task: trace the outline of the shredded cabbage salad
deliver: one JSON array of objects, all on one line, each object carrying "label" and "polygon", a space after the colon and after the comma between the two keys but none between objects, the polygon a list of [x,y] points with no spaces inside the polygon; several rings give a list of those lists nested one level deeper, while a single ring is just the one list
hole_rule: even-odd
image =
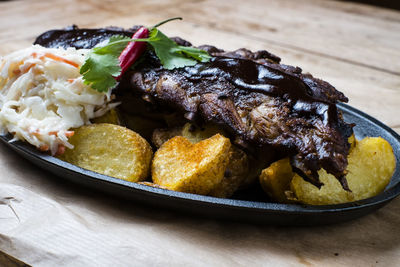
[{"label": "shredded cabbage salad", "polygon": [[67,140],[74,132],[70,130],[90,123],[90,119],[98,117],[117,105],[117,103],[111,103],[111,89],[106,92],[99,92],[84,84],[79,71],[81,66],[84,62],[88,50],[70,48],[66,49],[58,48],[46,48],[36,45],[30,47],[0,58],[0,134],[4,135],[10,132],[14,137],[12,141],[23,140],[28,142],[43,151],[49,151],[53,154],[61,153],[65,147],[74,148]]}]

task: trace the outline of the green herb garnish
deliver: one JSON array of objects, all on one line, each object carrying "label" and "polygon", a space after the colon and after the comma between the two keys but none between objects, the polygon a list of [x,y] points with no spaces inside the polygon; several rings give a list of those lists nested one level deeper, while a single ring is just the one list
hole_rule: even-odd
[{"label": "green herb garnish", "polygon": [[124,36],[112,36],[105,46],[93,48],[88,54],[80,70],[85,84],[89,85],[94,89],[100,92],[106,92],[117,84],[116,78],[121,75],[121,53],[127,46],[131,42],[146,42],[151,45],[164,68],[170,70],[187,66],[192,66],[200,62],[208,62],[212,57],[205,51],[191,47],[180,46],[156,28],[163,23],[161,23],[151,28],[147,38],[132,39]]},{"label": "green herb garnish", "polygon": [[164,68],[171,70],[177,68],[188,66],[192,66],[198,63],[198,61],[203,62],[208,62],[212,57],[205,51],[196,48],[190,47],[181,46],[169,38],[159,30],[156,28],[154,28],[150,31],[149,38],[143,39],[136,39],[133,41],[144,41],[149,43],[153,47],[156,54]]},{"label": "green herb garnish", "polygon": [[130,37],[120,36],[112,36],[106,46],[100,47],[96,47],[91,50],[88,54],[86,58],[85,63],[80,67],[80,72],[83,76],[84,84],[89,85],[94,89],[100,92],[107,92],[111,88],[115,86],[117,82],[114,77],[117,77],[121,72],[120,62],[118,58],[122,51],[130,41]]}]

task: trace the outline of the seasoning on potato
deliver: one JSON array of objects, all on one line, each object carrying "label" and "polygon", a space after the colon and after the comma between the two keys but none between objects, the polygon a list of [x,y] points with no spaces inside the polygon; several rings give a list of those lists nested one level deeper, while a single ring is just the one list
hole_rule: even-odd
[{"label": "seasoning on potato", "polygon": [[395,169],[396,162],[392,148],[388,142],[380,137],[368,137],[356,142],[355,146],[350,153],[348,157],[347,180],[349,187],[352,192],[348,192],[343,189],[338,181],[331,174],[327,174],[325,170],[321,169],[318,173],[321,180],[324,184],[320,189],[306,182],[296,174],[291,182],[291,188],[299,201],[303,203],[317,205],[344,203],[363,199],[374,196],[383,191],[390,181]]},{"label": "seasoning on potato", "polygon": [[212,137],[194,144],[187,139],[181,136],[177,136],[164,143],[155,153],[152,165],[152,176],[153,182],[171,190],[206,195],[222,181],[229,159],[229,152],[231,145],[230,140],[217,133]]},{"label": "seasoning on potato", "polygon": [[117,125],[102,123],[82,127],[75,129],[75,134],[68,140],[75,147],[72,149],[68,149],[58,158],[83,168],[114,177],[133,182],[143,181],[149,174],[152,155],[152,149],[146,140],[136,133],[126,128]]},{"label": "seasoning on potato", "polygon": [[[233,145],[232,144],[229,153],[229,161],[221,183],[210,191],[208,195],[216,197],[226,198],[232,196],[239,188],[248,186],[250,184],[254,181],[254,176],[249,175],[250,171],[250,164],[248,155],[241,149]],[[175,136],[182,136],[184,137],[194,144],[211,137],[216,134],[226,135],[226,133],[218,126],[211,124],[207,124],[200,128],[190,123],[187,123],[180,127],[175,127],[171,129],[156,129],[153,133],[152,141],[155,146],[159,147],[168,140]]]}]

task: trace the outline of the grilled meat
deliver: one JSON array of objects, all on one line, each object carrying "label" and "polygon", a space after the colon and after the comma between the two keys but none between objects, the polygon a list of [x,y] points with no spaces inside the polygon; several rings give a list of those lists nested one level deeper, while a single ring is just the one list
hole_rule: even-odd
[{"label": "grilled meat", "polygon": [[[339,101],[347,103],[347,98],[328,83],[313,77],[309,74],[303,74],[300,68],[280,64],[280,58],[266,51],[252,52],[246,49],[241,49],[231,52],[226,52],[212,46],[200,46],[214,57],[208,63],[199,63],[195,66],[169,70],[164,69],[153,52],[149,50],[143,55],[144,59],[133,71],[126,73],[120,87],[126,87],[134,91],[147,100],[159,106],[171,108],[182,112],[188,121],[214,123],[222,126],[233,136],[236,143],[258,148],[271,147],[291,157],[292,166],[301,176],[317,186],[321,186],[317,172],[322,167],[337,178],[345,189],[349,190],[345,178],[347,163],[347,157],[350,146],[347,140],[352,132],[352,127],[343,121],[342,117],[336,106]],[[35,43],[48,47],[65,47],[90,48],[114,34],[131,36],[138,26],[126,31],[118,28],[94,29],[79,29],[75,26],[64,30],[50,31],[38,37]],[[175,41],[182,45],[191,46],[189,42],[175,37]]]}]

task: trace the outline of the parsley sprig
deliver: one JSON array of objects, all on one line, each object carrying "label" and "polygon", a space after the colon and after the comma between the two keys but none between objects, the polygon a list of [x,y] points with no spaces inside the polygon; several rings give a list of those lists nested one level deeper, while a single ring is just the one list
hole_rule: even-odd
[{"label": "parsley sprig", "polygon": [[80,70],[85,84],[89,85],[94,89],[100,92],[106,92],[111,88],[115,87],[117,83],[116,79],[121,73],[121,68],[119,58],[120,54],[130,42],[147,42],[154,50],[164,68],[170,70],[187,66],[192,66],[200,62],[207,62],[212,58],[207,52],[196,48],[181,46],[169,38],[158,29],[158,24],[150,29],[148,38],[134,39],[123,36],[112,36],[109,40],[107,44],[101,47],[96,47],[90,50],[86,57],[85,61]]},{"label": "parsley sprig", "polygon": [[83,76],[84,84],[89,85],[94,89],[100,92],[107,92],[111,88],[115,87],[117,83],[114,77],[118,77],[121,72],[121,68],[119,64],[120,63],[118,58],[120,54],[129,42],[131,38],[123,36],[112,36],[108,41],[107,45],[100,47],[96,47],[92,49],[87,55],[84,64],[80,67],[80,72]]},{"label": "parsley sprig", "polygon": [[207,62],[212,58],[206,51],[191,47],[180,46],[175,42],[169,38],[159,30],[156,28],[154,28],[150,31],[149,38],[143,39],[136,39],[132,41],[143,41],[149,43],[153,47],[156,54],[164,68],[171,70],[171,69],[180,68],[187,66],[192,66],[198,63],[198,61],[203,62]]}]

